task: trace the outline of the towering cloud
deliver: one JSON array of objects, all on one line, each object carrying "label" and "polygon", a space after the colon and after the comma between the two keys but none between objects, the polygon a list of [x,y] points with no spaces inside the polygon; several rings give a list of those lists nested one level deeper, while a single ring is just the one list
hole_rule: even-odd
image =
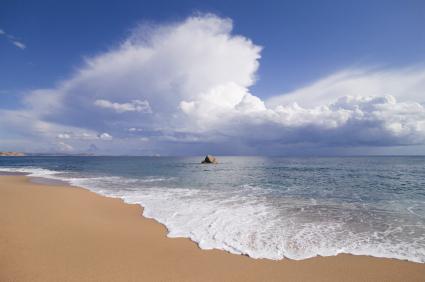
[{"label": "towering cloud", "polygon": [[[194,153],[212,148],[219,152],[229,153],[223,148],[239,148],[238,153],[262,153],[266,147],[277,154],[282,145],[305,144],[312,146],[389,146],[425,144],[425,92],[425,70],[421,68],[390,70],[346,70],[330,76],[301,89],[272,98],[266,101],[250,92],[250,87],[255,83],[261,48],[245,37],[232,34],[232,20],[209,14],[190,17],[182,22],[159,25],[142,25],[117,47],[107,52],[87,59],[74,75],[54,88],[34,90],[25,97],[26,108],[18,111],[1,111],[0,130],[8,132],[12,123],[17,129],[8,140],[24,135],[40,139],[46,144],[57,142],[59,147],[68,149],[95,146],[99,150],[122,153],[177,153]],[[85,135],[97,138],[80,138]],[[68,146],[63,146],[65,138]]]}]

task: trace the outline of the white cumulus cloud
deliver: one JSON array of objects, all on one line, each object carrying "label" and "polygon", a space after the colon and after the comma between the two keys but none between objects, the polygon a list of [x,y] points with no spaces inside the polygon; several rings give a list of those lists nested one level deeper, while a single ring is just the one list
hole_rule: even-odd
[{"label": "white cumulus cloud", "polygon": [[113,138],[110,134],[106,133],[101,133],[103,134],[98,135],[99,139],[104,140],[112,140]]},{"label": "white cumulus cloud", "polygon": [[86,60],[76,73],[53,88],[32,90],[25,98],[26,109],[1,112],[0,130],[14,124],[33,137],[42,136],[43,140],[65,139],[76,148],[85,142],[96,142],[101,150],[108,146],[109,150],[139,150],[141,140],[145,151],[166,153],[182,153],[203,152],[211,148],[221,152],[262,153],[266,150],[277,154],[282,146],[296,144],[307,144],[321,148],[328,146],[352,147],[361,146],[383,147],[390,146],[425,145],[425,68],[420,66],[394,69],[365,68],[344,70],[330,75],[299,89],[265,100],[251,92],[250,87],[255,84],[262,48],[247,38],[232,33],[233,22],[229,19],[208,14],[189,17],[185,21],[159,25],[143,25],[135,29],[131,36],[115,48]]}]

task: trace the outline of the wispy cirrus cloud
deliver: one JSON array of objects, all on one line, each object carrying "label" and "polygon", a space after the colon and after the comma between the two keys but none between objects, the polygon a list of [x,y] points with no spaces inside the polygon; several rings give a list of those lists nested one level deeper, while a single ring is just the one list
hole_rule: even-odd
[{"label": "wispy cirrus cloud", "polygon": [[17,47],[22,50],[26,49],[26,45],[21,42],[17,41],[12,41],[13,44]]},{"label": "wispy cirrus cloud", "polygon": [[14,36],[5,32],[4,30],[0,29],[0,36],[4,36],[8,41],[18,48],[22,50],[26,49],[26,45],[24,43]]},{"label": "wispy cirrus cloud", "polygon": [[75,140],[112,140],[113,138],[110,134],[105,132],[103,133],[96,133],[96,134],[92,132],[74,132],[71,131],[67,132],[59,133],[56,137],[57,139],[66,140],[64,139]]},{"label": "wispy cirrus cloud", "polygon": [[112,102],[107,100],[101,99],[94,101],[94,105],[98,107],[106,109],[110,109],[118,113],[130,112],[134,112],[151,113],[152,111],[150,107],[149,102],[145,100],[141,101],[142,100],[133,100],[129,102],[123,103]]}]

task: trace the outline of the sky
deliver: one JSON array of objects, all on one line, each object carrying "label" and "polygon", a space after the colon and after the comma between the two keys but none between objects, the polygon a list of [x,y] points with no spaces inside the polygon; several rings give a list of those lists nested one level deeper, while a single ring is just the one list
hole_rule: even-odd
[{"label": "sky", "polygon": [[0,4],[0,150],[46,153],[77,153],[143,155],[202,155],[207,153],[221,155],[425,155],[425,1],[115,1],[35,1],[3,0]]}]

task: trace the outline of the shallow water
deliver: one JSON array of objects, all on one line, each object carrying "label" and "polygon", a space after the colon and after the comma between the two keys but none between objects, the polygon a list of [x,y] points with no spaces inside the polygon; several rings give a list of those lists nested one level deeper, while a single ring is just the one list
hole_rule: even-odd
[{"label": "shallow water", "polygon": [[0,171],[17,172],[26,172],[33,176],[66,181],[73,185],[84,187],[101,194],[121,198],[130,203],[138,203],[145,207],[144,215],[155,219],[167,226],[170,237],[187,237],[197,242],[202,249],[216,248],[257,258],[280,259],[284,258],[303,259],[319,255],[328,256],[345,253],[404,259],[425,263],[425,157],[285,158],[247,157],[220,157],[218,165],[200,165],[201,157],[182,158],[172,157],[21,157],[17,158],[1,157],[0,162]]}]

